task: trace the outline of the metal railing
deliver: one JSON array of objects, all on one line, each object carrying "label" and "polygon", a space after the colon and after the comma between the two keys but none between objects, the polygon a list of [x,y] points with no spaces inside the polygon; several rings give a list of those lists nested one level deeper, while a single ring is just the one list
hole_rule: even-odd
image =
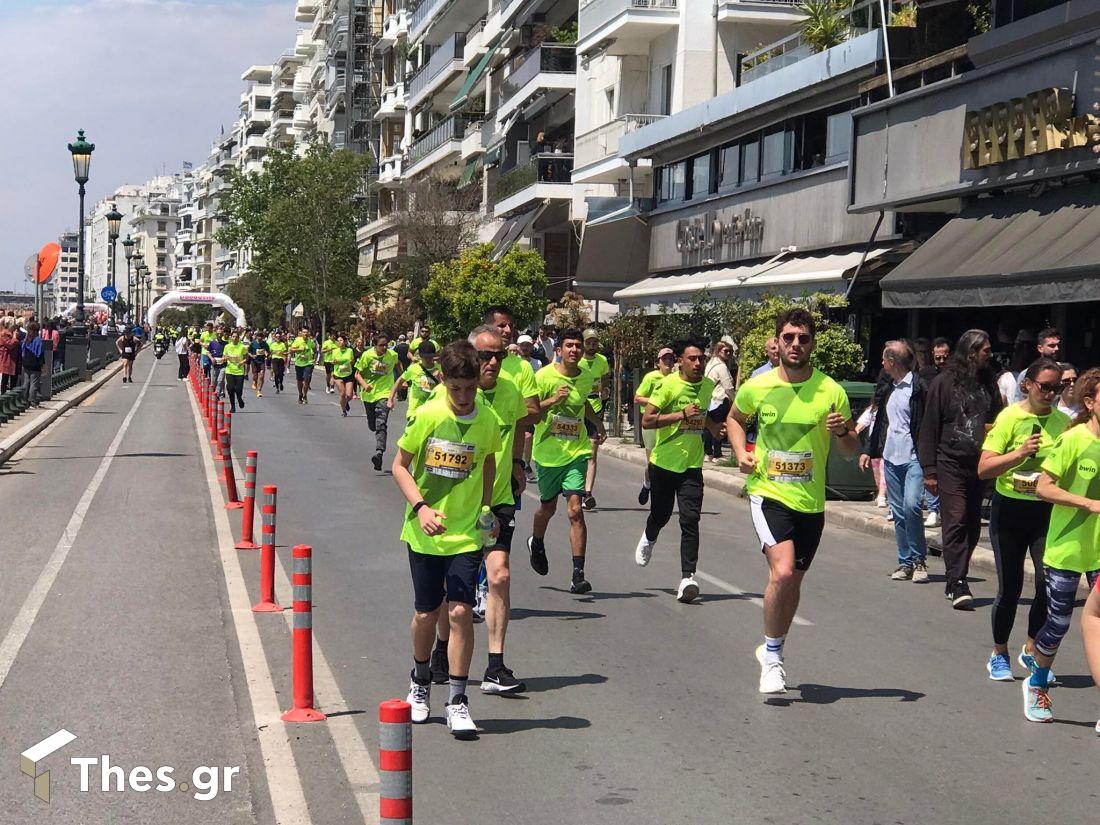
[{"label": "metal railing", "polygon": [[532,80],[542,73],[575,74],[577,65],[575,44],[543,44],[503,64],[499,72],[508,72],[499,85],[501,102],[509,100],[518,93]]},{"label": "metal railing", "polygon": [[579,37],[583,39],[599,29],[626,10],[659,10],[676,11],[679,5],[678,0],[586,0],[582,0],[578,16],[578,25]]},{"label": "metal railing", "polygon": [[461,140],[468,119],[464,116],[452,115],[439,123],[411,145],[408,151],[407,169],[445,143],[452,141]]},{"label": "metal railing", "polygon": [[624,135],[635,131],[658,120],[664,119],[667,115],[635,114],[626,114],[576,137],[574,149],[577,167],[583,167],[617,154],[620,138]]},{"label": "metal railing", "polygon": [[466,39],[465,33],[456,32],[434,51],[426,63],[411,78],[407,78],[409,99],[413,99],[456,60],[462,60]]},{"label": "metal railing", "polygon": [[532,157],[528,163],[519,165],[499,177],[494,192],[494,205],[524,189],[537,183],[570,183],[574,162],[574,156],[570,154],[554,153],[542,153]]},{"label": "metal railing", "polygon": [[415,39],[420,33],[420,28],[427,25],[427,21],[439,9],[445,5],[451,0],[423,0],[413,13],[409,23],[410,39]]}]

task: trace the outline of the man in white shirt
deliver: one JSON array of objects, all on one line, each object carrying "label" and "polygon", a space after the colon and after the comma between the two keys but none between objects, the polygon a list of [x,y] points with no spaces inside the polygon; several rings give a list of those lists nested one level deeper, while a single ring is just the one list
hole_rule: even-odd
[{"label": "man in white shirt", "polygon": [[773,337],[766,342],[766,354],[767,360],[753,371],[750,377],[755,377],[768,371],[775,368],[779,362],[779,346],[777,338]]}]

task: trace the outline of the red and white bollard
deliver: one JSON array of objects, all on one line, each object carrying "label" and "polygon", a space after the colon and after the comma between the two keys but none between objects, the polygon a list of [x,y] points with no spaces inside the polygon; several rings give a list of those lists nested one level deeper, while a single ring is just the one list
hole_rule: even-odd
[{"label": "red and white bollard", "polygon": [[277,486],[268,485],[263,488],[264,499],[261,509],[261,551],[260,574],[260,601],[252,607],[252,612],[282,612],[283,607],[275,601],[274,575],[276,559],[275,548],[276,516]]},{"label": "red and white bollard", "polygon": [[238,495],[232,458],[228,441],[228,432],[223,428],[219,433],[219,441],[223,471],[223,477],[226,488],[227,501],[225,509],[238,509],[244,506]]},{"label": "red and white bollard", "polygon": [[325,720],[325,715],[314,708],[312,649],[311,566],[312,548],[307,545],[296,545],[293,549],[292,583],[293,590],[292,659],[293,683],[293,707],[280,717],[285,722],[312,722]]},{"label": "red and white bollard", "polygon": [[233,413],[230,411],[224,411],[223,417],[224,419],[224,428],[226,429],[229,436],[229,441],[231,447],[232,445],[232,419]]},{"label": "red and white bollard", "polygon": [[259,549],[259,545],[255,544],[253,536],[258,455],[258,451],[248,451],[246,455],[244,490],[244,505],[242,511],[242,519],[241,540],[235,545],[235,549],[242,550]]},{"label": "red and white bollard", "polygon": [[381,783],[379,818],[381,825],[412,825],[412,739],[411,706],[403,700],[393,699],[380,703],[379,712],[380,731],[379,744],[379,766]]}]

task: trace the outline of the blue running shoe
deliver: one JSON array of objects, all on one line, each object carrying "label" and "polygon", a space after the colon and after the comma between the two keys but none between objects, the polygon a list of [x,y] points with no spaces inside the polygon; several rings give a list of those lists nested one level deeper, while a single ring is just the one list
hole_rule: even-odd
[{"label": "blue running shoe", "polygon": [[989,679],[997,681],[1013,681],[1014,679],[1007,654],[993,653],[990,657],[987,663],[987,670],[989,674]]},{"label": "blue running shoe", "polygon": [[[1037,665],[1033,655],[1028,653],[1025,646],[1023,646],[1017,660],[1021,666],[1027,670],[1029,674],[1034,672],[1037,668]],[[1053,671],[1050,671],[1048,676],[1047,687],[1057,686],[1057,679]]]},{"label": "blue running shoe", "polygon": [[1025,679],[1022,684],[1025,718],[1030,721],[1044,723],[1053,722],[1052,704],[1046,688],[1031,687],[1029,679]]}]

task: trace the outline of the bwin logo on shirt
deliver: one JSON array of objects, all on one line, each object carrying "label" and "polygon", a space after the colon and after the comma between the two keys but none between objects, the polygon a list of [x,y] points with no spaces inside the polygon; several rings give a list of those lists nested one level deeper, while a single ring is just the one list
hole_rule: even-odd
[{"label": "bwin logo on shirt", "polygon": [[1078,462],[1077,469],[1078,474],[1083,478],[1092,480],[1098,473],[1098,465],[1094,460],[1086,458]]}]

